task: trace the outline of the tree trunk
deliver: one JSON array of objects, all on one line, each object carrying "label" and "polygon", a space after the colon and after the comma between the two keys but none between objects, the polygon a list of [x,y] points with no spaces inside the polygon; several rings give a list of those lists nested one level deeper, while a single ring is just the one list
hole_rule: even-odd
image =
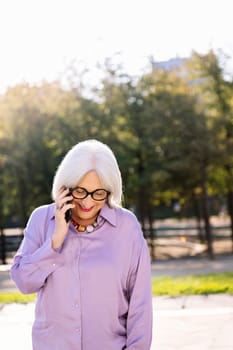
[{"label": "tree trunk", "polygon": [[210,223],[209,210],[209,203],[207,190],[206,183],[206,171],[205,167],[203,167],[202,172],[202,180],[201,178],[202,186],[202,197],[203,213],[203,217],[205,225],[205,230],[206,238],[208,249],[208,254],[210,259],[214,259],[213,246],[213,242],[212,231]]},{"label": "tree trunk", "polygon": [[193,200],[194,212],[196,217],[197,223],[197,227],[198,237],[200,242],[203,243],[205,242],[205,239],[201,222],[202,217],[200,203],[199,199],[193,192],[192,196]]},{"label": "tree trunk", "polygon": [[156,229],[154,228],[153,221],[153,217],[151,211],[150,207],[148,210],[149,229],[150,244],[151,252],[151,258],[153,262],[155,259],[155,243],[156,233]]},{"label": "tree trunk", "polygon": [[139,191],[138,205],[139,219],[139,220],[141,224],[142,230],[145,234],[145,225],[146,227],[145,223],[146,219],[145,207],[145,203],[144,203]]},{"label": "tree trunk", "polygon": [[137,199],[139,211],[139,220],[141,224],[142,230],[144,234],[146,233],[145,222],[147,218],[146,207],[146,200],[144,188],[142,180],[140,180],[144,178],[144,173],[145,169],[143,164],[142,155],[140,150],[138,150],[137,156],[138,160],[138,164],[137,171],[139,180],[138,183],[138,194]]},{"label": "tree trunk", "polygon": [[1,256],[2,264],[6,264],[6,254],[5,239],[3,228],[1,226],[0,231],[0,235],[1,251]]},{"label": "tree trunk", "polygon": [[18,177],[19,187],[18,201],[18,205],[20,216],[21,226],[22,224],[24,228],[26,226],[28,218],[27,213],[27,203],[26,205],[27,199],[27,194],[26,196],[27,190],[25,184],[25,180],[20,177]]},{"label": "tree trunk", "polygon": [[233,252],[233,191],[229,191],[227,194],[227,201],[228,213],[230,217],[231,225],[231,230],[232,246],[232,254]]}]

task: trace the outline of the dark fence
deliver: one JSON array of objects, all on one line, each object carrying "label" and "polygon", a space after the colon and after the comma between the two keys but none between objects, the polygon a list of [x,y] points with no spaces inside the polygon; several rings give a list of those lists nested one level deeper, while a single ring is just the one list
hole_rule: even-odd
[{"label": "dark fence", "polygon": [[[148,227],[144,229],[144,235],[150,249],[152,260],[163,258],[170,258],[184,256],[206,255],[207,247],[204,236],[204,227],[191,226],[162,226],[158,227],[151,232]],[[23,238],[23,230],[19,228],[17,229],[11,229],[1,230],[0,241],[0,262],[4,264],[11,260],[18,248]],[[215,253],[232,253],[232,243],[230,225],[225,226],[212,226],[212,230],[213,242]]]},{"label": "dark fence", "polygon": [[7,263],[8,259],[13,257],[13,256],[17,250],[23,238],[23,230],[21,229],[12,229],[8,230],[1,230],[0,241],[0,258],[2,263],[5,264]]},{"label": "dark fence", "polygon": [[[147,241],[150,251],[152,260],[193,256],[207,255],[207,243],[205,237],[205,231],[203,226],[196,226],[188,225],[190,226],[181,225],[179,226],[162,226],[155,228],[151,231],[148,227],[144,229],[144,235]],[[233,244],[231,236],[231,229],[229,225],[212,226],[212,237],[213,253],[216,254],[233,253]]]}]

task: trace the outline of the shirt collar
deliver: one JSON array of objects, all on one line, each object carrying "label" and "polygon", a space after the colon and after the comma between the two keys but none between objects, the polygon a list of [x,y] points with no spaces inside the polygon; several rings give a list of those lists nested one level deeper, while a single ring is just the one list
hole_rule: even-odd
[{"label": "shirt collar", "polygon": [[116,210],[115,208],[111,208],[105,203],[101,210],[99,215],[109,222],[111,225],[116,226]]}]

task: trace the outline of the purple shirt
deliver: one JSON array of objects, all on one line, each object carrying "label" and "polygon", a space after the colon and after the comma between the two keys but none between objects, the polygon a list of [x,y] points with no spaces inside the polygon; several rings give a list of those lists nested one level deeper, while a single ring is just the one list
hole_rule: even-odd
[{"label": "purple shirt", "polygon": [[15,256],[10,275],[22,293],[31,293],[38,292],[35,313],[35,320],[32,330],[33,350],[149,350],[151,345],[152,329],[152,301],[149,251],[138,222],[134,214],[122,207],[111,209],[105,204],[100,213],[101,223],[92,233],[77,233],[71,223],[65,240],[60,250],[54,250],[51,246],[51,237],[54,231],[54,204],[40,206],[32,214],[25,229],[23,242]]}]

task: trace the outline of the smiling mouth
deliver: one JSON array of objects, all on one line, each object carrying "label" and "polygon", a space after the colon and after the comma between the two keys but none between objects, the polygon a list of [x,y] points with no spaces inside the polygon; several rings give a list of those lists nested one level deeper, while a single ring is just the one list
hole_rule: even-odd
[{"label": "smiling mouth", "polygon": [[80,204],[79,206],[80,210],[84,212],[89,212],[93,209],[93,205],[91,208],[83,208]]}]

